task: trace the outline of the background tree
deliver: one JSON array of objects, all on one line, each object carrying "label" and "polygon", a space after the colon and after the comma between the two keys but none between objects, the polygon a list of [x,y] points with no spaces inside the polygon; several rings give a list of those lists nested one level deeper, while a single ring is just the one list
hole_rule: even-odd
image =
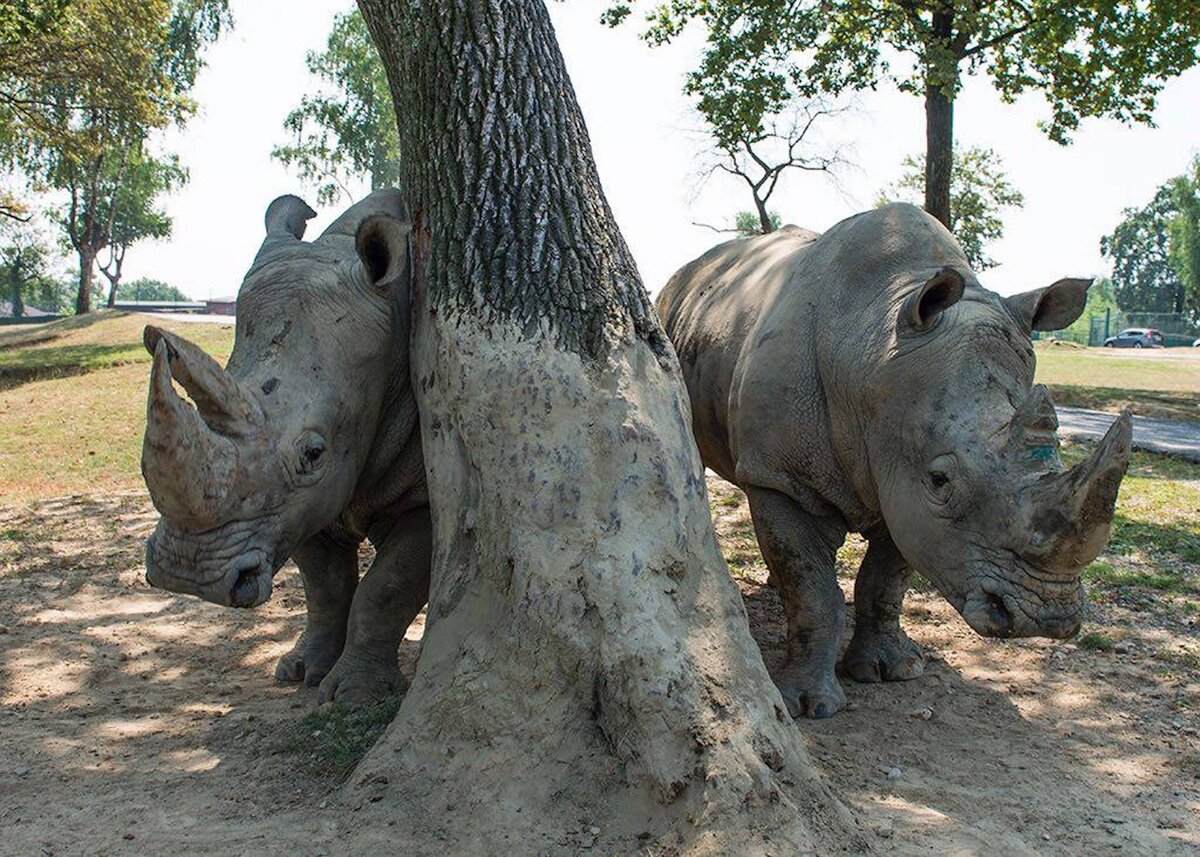
[{"label": "background tree", "polygon": [[[18,95],[9,97],[8,130],[19,126],[23,133],[4,153],[8,164],[17,166],[48,190],[62,192],[67,201],[57,219],[80,262],[76,312],[89,312],[96,258],[109,244],[118,209],[114,205],[128,176],[128,166],[143,155],[150,134],[172,123],[184,123],[195,107],[187,97],[201,65],[201,49],[215,39],[229,19],[225,0],[140,0],[112,0],[117,6],[98,0],[81,0],[82,7],[97,5],[95,25],[118,29],[121,38],[137,43],[130,51],[130,65],[113,69],[105,80],[122,75],[122,89],[130,94],[130,106],[113,106],[103,103],[98,81],[68,75],[23,80]],[[128,14],[129,20],[111,20],[120,14]]]},{"label": "background tree", "polygon": [[125,168],[123,178],[115,188],[111,199],[112,223],[108,238],[108,260],[99,267],[109,284],[107,304],[110,308],[115,304],[127,250],[134,244],[145,239],[163,239],[171,236],[172,220],[159,206],[160,197],[173,191],[187,181],[187,172],[174,155],[159,159],[142,152],[133,152]]},{"label": "background tree", "polygon": [[[1021,207],[1024,203],[1024,196],[1009,183],[1000,157],[990,148],[972,147],[956,154],[950,192],[950,219],[948,227],[961,244],[968,259],[977,271],[994,267],[997,263],[986,254],[986,245],[1001,238],[1004,232],[1003,211],[1009,207]],[[923,155],[905,157],[903,164],[905,171],[895,183],[881,192],[879,204],[894,201],[904,201],[919,204],[925,181],[925,163]]]},{"label": "background tree", "polygon": [[1124,218],[1111,234],[1102,238],[1100,246],[1102,254],[1112,260],[1115,295],[1121,309],[1128,313],[1182,313],[1187,305],[1186,290],[1170,261],[1170,224],[1178,214],[1172,183],[1168,183],[1159,188],[1151,202],[1142,208],[1128,208],[1123,213]]},{"label": "background tree", "polygon": [[1177,177],[1168,183],[1176,213],[1168,223],[1168,260],[1183,290],[1187,308],[1193,318],[1200,318],[1200,155],[1193,160],[1188,172]]},{"label": "background tree", "polygon": [[328,85],[325,92],[303,97],[299,106],[288,114],[283,126],[295,136],[292,143],[274,147],[271,155],[297,171],[301,180],[316,187],[319,202],[333,205],[341,195],[353,202],[348,185],[365,177],[373,190],[396,185],[399,177],[399,148],[396,119],[384,69],[361,14],[355,9],[336,17],[324,52],[309,52],[306,61],[309,72]]},{"label": "background tree", "polygon": [[47,306],[42,299],[46,296],[52,250],[37,226],[23,219],[21,224],[12,223],[0,225],[0,280],[3,284],[3,296],[8,305],[8,314],[14,317],[24,317],[27,303],[44,310],[55,311],[57,306]]},{"label": "background tree", "polygon": [[[427,630],[416,672],[393,726],[360,766],[355,782],[394,782],[389,801],[363,802],[358,825],[393,823],[396,837],[418,850],[476,854],[496,844],[497,831],[529,853],[551,848],[571,819],[594,818],[613,854],[671,849],[724,854],[866,846],[853,838],[844,810],[819,783],[780,695],[768,677],[714,536],[679,368],[601,189],[582,116],[542,0],[360,0],[384,62],[399,117],[402,181],[416,218],[410,345],[433,518],[433,563]],[[401,241],[379,228],[360,241],[384,278],[408,255]]]},{"label": "background tree", "polygon": [[[845,108],[835,107],[824,101],[816,100],[810,102],[794,101],[781,113],[765,118],[761,130],[753,135],[728,137],[714,126],[710,125],[713,160],[702,172],[705,179],[718,172],[730,175],[749,190],[754,206],[753,214],[757,220],[756,234],[767,234],[779,227],[779,215],[770,213],[768,205],[781,180],[792,172],[829,173],[844,161],[840,150],[829,148],[814,140],[812,134],[816,123],[845,112]],[[734,229],[744,235],[746,223],[739,214]]]},{"label": "background tree", "polygon": [[[728,133],[752,137],[761,130],[761,121],[796,93],[805,96],[875,88],[884,79],[924,98],[926,119],[925,208],[949,226],[953,143],[953,103],[964,75],[986,73],[1005,102],[1029,90],[1043,94],[1051,112],[1042,126],[1052,140],[1065,144],[1084,116],[1150,123],[1157,95],[1166,80],[1197,64],[1200,23],[1193,0],[907,0],[896,2],[801,0],[668,0],[652,7],[646,37],[653,45],[671,41],[693,20],[706,26],[707,42],[698,68],[688,76],[685,91],[698,97],[699,111]],[[604,16],[612,24],[628,17],[633,3],[617,2]]]},{"label": "background tree", "polygon": [[130,281],[124,285],[124,291],[127,300],[138,301],[190,301],[189,297],[183,293],[176,287],[159,280],[144,277]]},{"label": "background tree", "polygon": [[[88,134],[79,134],[80,117],[91,116],[111,127],[158,126],[180,107],[173,93],[160,84],[162,69],[154,54],[172,7],[164,0],[23,0],[0,3],[0,164],[11,167],[49,146],[81,160],[94,153]],[[28,203],[13,187],[0,188],[0,216],[23,217]]]}]

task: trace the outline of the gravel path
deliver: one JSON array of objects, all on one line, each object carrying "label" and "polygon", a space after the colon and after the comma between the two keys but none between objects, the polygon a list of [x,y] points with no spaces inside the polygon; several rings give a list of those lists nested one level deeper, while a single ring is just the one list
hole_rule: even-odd
[{"label": "gravel path", "polygon": [[[1171,454],[1188,460],[1200,462],[1200,424],[1190,422],[1147,418],[1135,415],[1133,425],[1133,448],[1151,452]],[[1069,438],[1093,440],[1101,438],[1115,418],[1112,414],[1090,410],[1061,407],[1057,409],[1061,436]]]}]

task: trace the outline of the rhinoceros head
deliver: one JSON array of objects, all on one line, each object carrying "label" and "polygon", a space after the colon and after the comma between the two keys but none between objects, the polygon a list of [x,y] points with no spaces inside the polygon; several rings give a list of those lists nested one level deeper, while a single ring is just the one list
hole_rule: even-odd
[{"label": "rhinoceros head", "polygon": [[1088,457],[1068,470],[1060,464],[1057,416],[1046,387],[1033,384],[1035,360],[1030,331],[1062,329],[1081,314],[1091,280],[1063,279],[1048,287],[1006,298],[980,287],[964,264],[924,273],[895,293],[894,328],[880,375],[879,402],[867,443],[881,510],[894,541],[907,560],[934,583],[977,632],[989,636],[1070,636],[1078,630],[1084,608],[1080,572],[1104,547],[1130,451],[1131,417],[1123,413]]},{"label": "rhinoceros head", "polygon": [[267,236],[239,292],[234,349],[225,369],[192,342],[153,326],[145,328],[144,343],[153,356],[142,461],[143,476],[161,519],[147,546],[147,579],[154,585],[232,606],[253,607],[268,599],[274,574],[300,542],[335,521],[349,500],[368,454],[388,387],[407,382],[407,217],[397,191],[377,192],[350,209],[315,242],[302,242],[305,223],[315,213],[296,196],[281,197],[272,203],[266,214]]}]

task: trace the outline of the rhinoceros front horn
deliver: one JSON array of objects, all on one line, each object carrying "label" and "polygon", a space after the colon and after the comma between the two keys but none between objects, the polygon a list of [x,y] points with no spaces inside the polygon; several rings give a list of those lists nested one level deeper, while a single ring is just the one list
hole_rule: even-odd
[{"label": "rhinoceros front horn", "polygon": [[[238,456],[234,442],[211,429],[199,412],[176,393],[172,383],[172,345],[165,336],[155,338],[142,459],[142,473],[156,508],[167,518],[182,528],[198,532],[215,527],[223,521],[228,493],[232,485]],[[198,395],[185,385],[198,404],[207,394]],[[175,351],[175,363],[186,361]]]},{"label": "rhinoceros front horn", "polygon": [[1088,458],[1066,471],[1046,475],[1032,488],[1031,505],[1032,517],[1027,557],[1041,568],[1073,576],[1101,552],[1108,537],[1119,488],[1129,462],[1132,436],[1132,416],[1126,411],[1120,415]]}]

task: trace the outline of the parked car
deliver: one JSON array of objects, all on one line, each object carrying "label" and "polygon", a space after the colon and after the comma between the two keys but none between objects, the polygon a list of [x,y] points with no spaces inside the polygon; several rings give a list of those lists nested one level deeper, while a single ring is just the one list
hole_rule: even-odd
[{"label": "parked car", "polygon": [[1130,328],[1120,331],[1117,335],[1107,338],[1102,346],[1112,348],[1149,348],[1154,347],[1159,348],[1164,347],[1164,337],[1157,329]]}]

